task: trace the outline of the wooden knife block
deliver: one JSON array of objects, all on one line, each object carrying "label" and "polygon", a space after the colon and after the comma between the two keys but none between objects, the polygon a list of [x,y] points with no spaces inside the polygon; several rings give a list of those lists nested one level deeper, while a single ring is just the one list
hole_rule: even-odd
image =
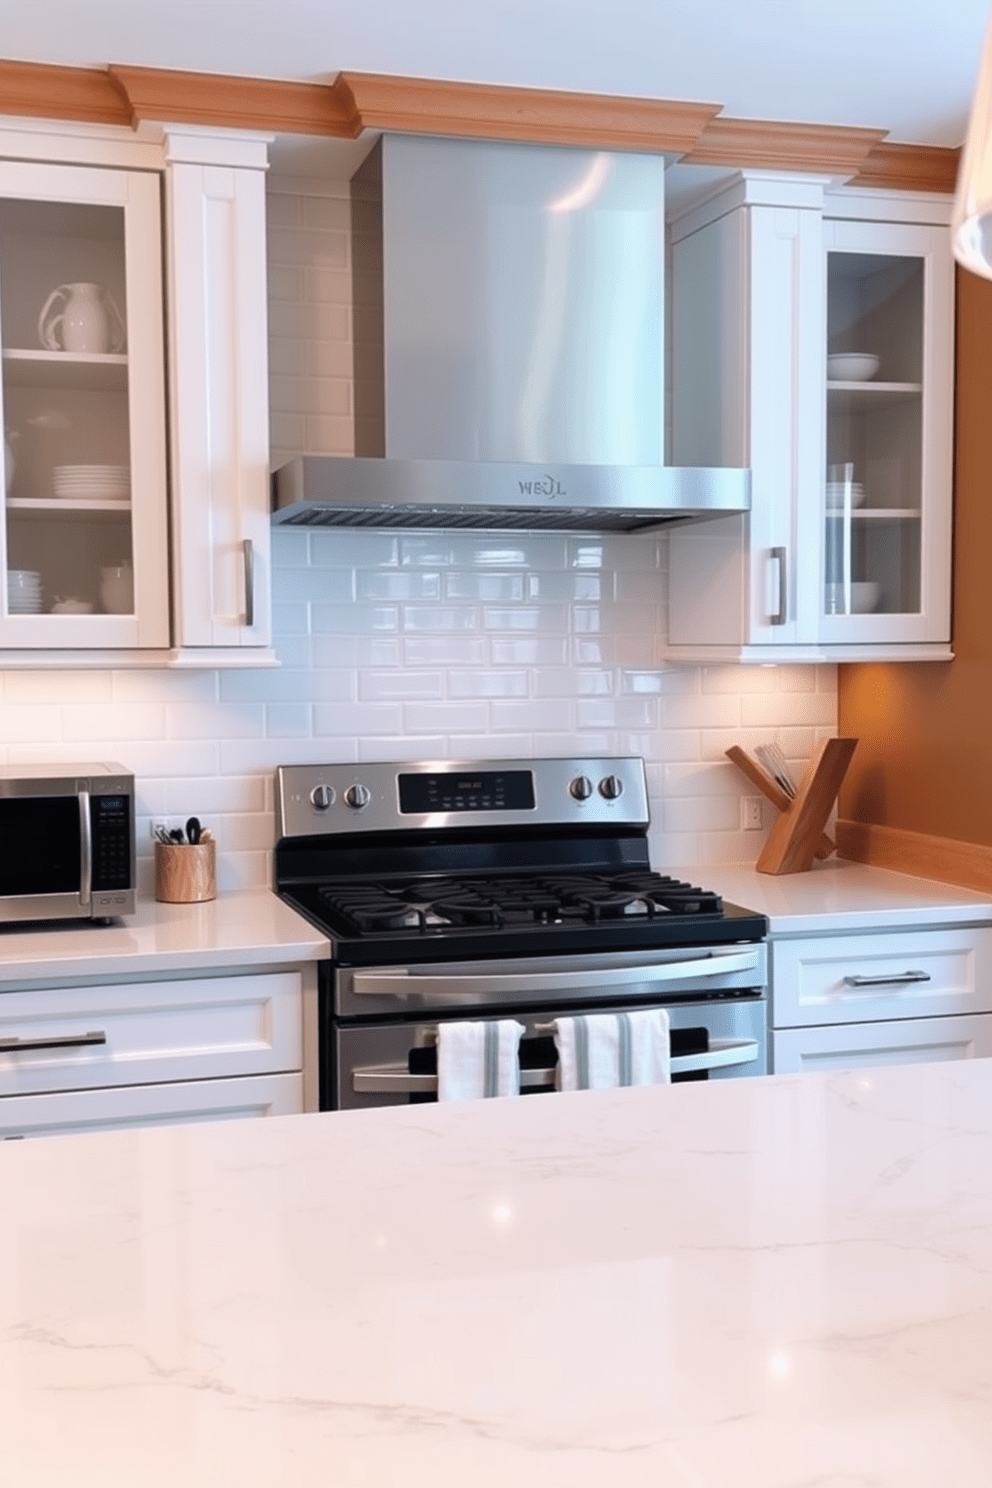
[{"label": "wooden knife block", "polygon": [[792,799],[759,763],[738,746],[733,746],[725,753],[777,808],[779,812],[755,865],[756,871],[776,875],[810,870],[814,858],[826,858],[836,847],[824,830],[858,741],[852,738],[834,738],[822,741]]}]

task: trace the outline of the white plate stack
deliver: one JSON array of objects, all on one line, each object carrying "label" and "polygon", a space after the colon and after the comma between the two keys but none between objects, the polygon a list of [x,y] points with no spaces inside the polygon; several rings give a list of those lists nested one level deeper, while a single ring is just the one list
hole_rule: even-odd
[{"label": "white plate stack", "polygon": [[55,496],[68,501],[128,501],[130,494],[129,467],[114,465],[61,465],[54,468],[53,485]]},{"label": "white plate stack", "polygon": [[16,570],[7,570],[8,614],[35,614],[40,612],[42,607],[42,595],[39,572]]}]

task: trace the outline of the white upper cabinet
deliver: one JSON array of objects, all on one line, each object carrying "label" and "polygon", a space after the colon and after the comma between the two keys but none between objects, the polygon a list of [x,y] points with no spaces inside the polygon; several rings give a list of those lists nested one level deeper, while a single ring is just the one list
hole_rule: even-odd
[{"label": "white upper cabinet", "polygon": [[947,658],[950,654],[950,560],[953,367],[953,273],[948,231],[949,199],[918,194],[826,189],[822,179],[743,173],[673,222],[671,258],[672,388],[672,463],[751,466],[751,515],[672,530],[670,542],[670,653],[673,658],[753,661]]},{"label": "white upper cabinet", "polygon": [[161,648],[169,645],[164,369],[159,182],[153,173],[0,160],[0,327],[6,494],[0,572],[0,648]]},{"label": "white upper cabinet", "polygon": [[240,132],[145,127],[139,136],[123,130],[19,124],[0,125],[0,333],[6,500],[0,535],[0,659],[3,665],[270,665],[269,490],[264,183],[266,140]]}]

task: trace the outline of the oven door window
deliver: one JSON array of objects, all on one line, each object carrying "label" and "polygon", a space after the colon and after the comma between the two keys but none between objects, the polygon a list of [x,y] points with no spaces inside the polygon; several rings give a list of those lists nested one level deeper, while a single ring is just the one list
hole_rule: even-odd
[{"label": "oven door window", "polygon": [[71,796],[0,798],[0,897],[75,893],[79,892],[81,854],[79,797]]}]

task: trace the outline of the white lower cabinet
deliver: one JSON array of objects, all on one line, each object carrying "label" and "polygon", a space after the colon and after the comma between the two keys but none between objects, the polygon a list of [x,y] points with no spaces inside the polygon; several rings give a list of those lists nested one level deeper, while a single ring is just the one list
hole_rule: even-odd
[{"label": "white lower cabinet", "polygon": [[992,1055],[992,1014],[896,1020],[886,1023],[856,1023],[801,1029],[772,1031],[772,1059],[774,1073],[818,1072],[893,1064],[934,1062]]},{"label": "white lower cabinet", "polygon": [[257,973],[198,975],[188,977],[0,991],[0,1137],[199,1120],[302,1112],[309,1103],[304,1092],[303,1022],[314,993],[312,968],[295,968]]},{"label": "white lower cabinet", "polygon": [[10,1097],[0,1101],[0,1140],[127,1128],[291,1114],[302,1111],[302,1076],[298,1074],[277,1075],[174,1083]]},{"label": "white lower cabinet", "polygon": [[772,1068],[775,1073],[846,1069],[885,1064],[926,1062],[992,1055],[992,927],[974,926],[771,940],[771,1034]]}]

